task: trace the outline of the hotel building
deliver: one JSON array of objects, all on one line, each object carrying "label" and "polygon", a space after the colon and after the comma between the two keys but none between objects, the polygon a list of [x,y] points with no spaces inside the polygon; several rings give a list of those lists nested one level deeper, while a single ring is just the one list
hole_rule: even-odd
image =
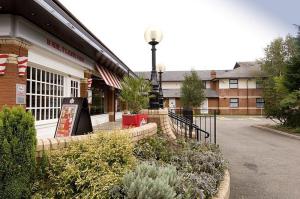
[{"label": "hotel building", "polygon": [[[256,79],[262,75],[260,65],[256,62],[237,62],[232,70],[197,70],[196,72],[203,82],[204,86],[204,91],[206,98],[201,107],[203,113],[208,113],[209,111],[216,110],[219,114],[234,115],[263,115],[264,101],[262,97],[262,91],[261,86]],[[182,108],[180,100],[180,88],[184,79],[185,75],[190,73],[190,71],[165,71],[162,76],[162,84],[165,106],[170,107]],[[150,78],[150,72],[137,72],[137,74],[148,79]]]},{"label": "hotel building", "polygon": [[20,105],[32,113],[35,118],[38,137],[53,137],[56,127],[63,97],[87,97],[89,102],[92,124],[95,125],[121,118],[121,110],[118,96],[120,89],[120,81],[124,75],[136,76],[133,72],[106,46],[69,12],[65,7],[55,0],[10,0],[0,2],[0,108],[5,105],[10,106]]}]

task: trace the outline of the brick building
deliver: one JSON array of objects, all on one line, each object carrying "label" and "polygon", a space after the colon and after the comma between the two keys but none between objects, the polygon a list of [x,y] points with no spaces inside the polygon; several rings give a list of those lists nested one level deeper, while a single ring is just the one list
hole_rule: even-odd
[{"label": "brick building", "polygon": [[82,24],[63,6],[56,0],[37,1],[29,0],[10,0],[0,2],[0,108],[4,105],[13,106],[18,105],[22,106],[32,113],[36,120],[36,126],[38,137],[53,137],[57,123],[60,111],[61,103],[63,97],[88,97],[92,121],[93,125],[114,120],[121,117],[120,106],[118,98],[118,94],[120,90],[120,80],[125,75],[136,76],[133,72],[106,46],[96,37]]},{"label": "brick building", "polygon": [[[200,70],[196,71],[198,75],[203,81],[206,90],[204,90],[206,98],[201,107],[203,113],[207,113],[210,110],[216,110],[221,114],[226,114],[233,115],[237,114],[250,115],[259,115],[263,114],[264,101],[262,97],[262,90],[256,79],[261,76],[260,65],[256,62],[237,62],[232,70]],[[180,97],[180,88],[185,75],[186,74],[190,73],[190,71],[167,71],[163,73],[162,80],[162,85],[164,96],[164,102],[166,107],[172,107],[181,108]],[[151,78],[149,72],[137,72],[137,74],[143,76],[147,79]]]}]

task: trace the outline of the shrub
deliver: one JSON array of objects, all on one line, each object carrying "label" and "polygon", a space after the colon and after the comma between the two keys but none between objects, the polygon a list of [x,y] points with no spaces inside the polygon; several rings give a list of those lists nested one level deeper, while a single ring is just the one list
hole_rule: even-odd
[{"label": "shrub", "polygon": [[169,165],[164,167],[155,165],[156,164],[150,164],[145,162],[139,165],[138,165],[135,171],[131,172],[123,177],[121,188],[115,190],[117,191],[111,194],[113,198],[144,199],[148,198],[163,199],[172,199],[176,198],[176,190],[179,185],[180,180],[181,176],[177,172],[175,167]]},{"label": "shrub", "polygon": [[134,154],[138,159],[143,160],[160,160],[166,162],[168,162],[173,154],[171,149],[170,151],[171,145],[169,141],[161,135],[157,135],[139,141],[135,146],[134,149]]},{"label": "shrub", "polygon": [[25,111],[23,107],[13,107],[12,109],[4,107],[0,114],[0,194],[1,198],[30,198],[30,186],[34,177],[35,167],[35,158],[36,136],[36,132],[34,123],[34,119],[30,113]]},{"label": "shrub", "polygon": [[61,151],[54,151],[49,154],[49,165],[46,169],[46,173],[45,178],[36,182],[34,192],[36,198],[44,197],[49,198],[108,198],[109,192],[113,185],[118,184],[123,176],[135,166],[135,158],[132,154],[132,146],[130,138],[127,137],[118,133],[111,133],[109,134],[100,134],[94,139],[83,142],[73,143],[67,148]]}]

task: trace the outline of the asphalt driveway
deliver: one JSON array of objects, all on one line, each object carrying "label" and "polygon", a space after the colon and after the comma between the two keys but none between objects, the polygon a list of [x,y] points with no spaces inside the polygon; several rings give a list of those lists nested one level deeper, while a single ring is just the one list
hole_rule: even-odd
[{"label": "asphalt driveway", "polygon": [[229,166],[231,177],[231,199],[242,199],[246,198],[261,199],[300,199],[300,140],[295,140],[291,138],[275,134],[251,127],[251,125],[257,124],[272,123],[271,121],[263,118],[249,117],[219,117],[217,120],[217,133],[218,143],[223,151],[225,157],[229,162]]}]

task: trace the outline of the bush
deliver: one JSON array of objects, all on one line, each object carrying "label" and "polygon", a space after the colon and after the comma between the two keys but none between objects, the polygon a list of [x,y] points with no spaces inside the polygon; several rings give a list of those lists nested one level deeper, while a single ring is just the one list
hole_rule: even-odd
[{"label": "bush", "polygon": [[12,109],[4,107],[0,114],[0,198],[30,198],[30,186],[34,178],[35,166],[36,131],[34,123],[34,119],[30,113],[25,111],[23,107],[13,107]]},{"label": "bush", "polygon": [[144,199],[148,198],[163,199],[172,199],[176,198],[176,190],[179,185],[181,178],[178,174],[175,167],[169,165],[164,167],[153,164],[146,163],[144,162],[137,167],[134,171],[127,174],[123,177],[121,188],[117,189],[115,193],[111,193],[112,198]]},{"label": "bush", "polygon": [[133,151],[135,156],[139,159],[142,160],[158,160],[168,162],[173,154],[172,152],[170,144],[167,139],[159,135],[157,135],[139,141],[135,146]]},{"label": "bush", "polygon": [[109,134],[100,134],[94,139],[82,142],[74,143],[64,150],[51,152],[49,155],[49,165],[46,169],[46,173],[44,179],[41,179],[35,183],[35,187],[33,191],[35,197],[39,198],[43,197],[48,198],[109,198],[109,192],[113,185],[120,183],[121,179],[126,173],[134,168],[135,162],[135,158],[132,154],[133,149],[130,138],[117,133],[111,133]]}]

